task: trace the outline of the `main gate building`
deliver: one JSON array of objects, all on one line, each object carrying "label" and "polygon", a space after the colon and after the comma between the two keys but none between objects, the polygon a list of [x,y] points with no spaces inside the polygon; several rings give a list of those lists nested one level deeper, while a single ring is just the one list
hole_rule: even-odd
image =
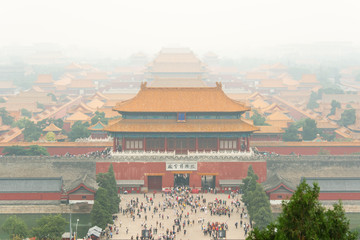
[{"label": "main gate building", "polygon": [[[250,109],[242,103],[231,99],[223,92],[221,83],[217,83],[215,87],[198,87],[164,88],[148,87],[143,83],[139,92],[134,98],[119,103],[113,108],[123,116],[118,120],[104,129],[113,137],[113,165],[120,190],[128,190],[135,191],[155,189],[159,190],[165,187],[172,187],[178,185],[184,185],[196,188],[212,188],[229,189],[238,187],[242,178],[246,177],[248,166],[253,165],[254,170],[259,176],[259,181],[266,181],[266,161],[254,160],[249,143],[249,135],[258,128],[241,120],[242,114]],[[98,162],[97,167],[97,172],[106,172],[110,162]]]}]

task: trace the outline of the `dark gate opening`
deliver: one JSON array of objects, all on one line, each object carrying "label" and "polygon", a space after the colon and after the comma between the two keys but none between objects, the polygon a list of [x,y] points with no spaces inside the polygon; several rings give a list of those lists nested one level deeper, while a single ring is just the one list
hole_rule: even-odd
[{"label": "dark gate opening", "polygon": [[148,190],[149,192],[154,190],[161,191],[162,189],[162,176],[148,176]]},{"label": "dark gate opening", "polygon": [[216,182],[216,176],[212,175],[204,175],[202,176],[201,177],[201,184],[202,190],[209,190],[210,188],[213,189],[215,188]]},{"label": "dark gate opening", "polygon": [[174,187],[189,187],[189,181],[190,175],[188,174],[174,174]]}]

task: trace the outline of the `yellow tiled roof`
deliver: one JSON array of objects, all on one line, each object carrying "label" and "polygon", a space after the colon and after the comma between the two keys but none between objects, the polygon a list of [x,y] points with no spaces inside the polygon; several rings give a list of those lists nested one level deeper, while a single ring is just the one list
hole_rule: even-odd
[{"label": "yellow tiled roof", "polygon": [[102,108],[100,107],[104,106],[105,103],[103,102],[98,99],[93,99],[91,102],[87,103],[87,107],[88,106],[93,109]]},{"label": "yellow tiled roof", "polygon": [[114,110],[126,112],[243,112],[251,109],[236,101],[229,98],[223,91],[221,87],[221,84],[217,83],[217,87],[193,88],[152,88],[146,87],[146,83],[141,85],[141,89],[137,95],[133,98],[119,103],[114,107]]},{"label": "yellow tiled roof", "polygon": [[43,131],[48,132],[56,132],[61,131],[61,128],[57,127],[54,123],[51,123],[50,125],[43,129]]},{"label": "yellow tiled roof", "polygon": [[317,79],[315,74],[304,74],[301,79],[300,82],[301,83],[313,83],[311,84],[319,83]]},{"label": "yellow tiled roof", "polygon": [[259,131],[254,133],[254,134],[269,133],[282,133],[286,132],[280,127],[272,126],[257,126],[261,129]]},{"label": "yellow tiled roof", "polygon": [[257,98],[256,100],[251,103],[251,104],[254,108],[261,109],[267,108],[270,105],[262,99],[261,98]]},{"label": "yellow tiled roof", "polygon": [[37,80],[36,79],[35,83],[53,83],[54,81],[51,74],[39,74]]},{"label": "yellow tiled roof", "polygon": [[181,132],[185,133],[190,132],[200,132],[198,133],[207,132],[251,132],[256,131],[259,129],[252,125],[248,124],[241,120],[237,119],[190,119],[185,122],[177,122],[177,120],[159,119],[122,119],[115,123],[105,128],[105,131],[114,132],[155,132],[153,133],[161,132],[165,132],[169,133],[174,132]]},{"label": "yellow tiled roof", "polygon": [[266,120],[277,121],[281,120],[282,121],[292,121],[292,119],[283,113],[279,111],[277,111],[275,112],[270,115],[266,117]]},{"label": "yellow tiled roof", "polygon": [[74,121],[89,121],[91,118],[87,115],[83,113],[79,112],[76,112],[70,116],[68,118],[67,117],[65,121],[71,122]]}]

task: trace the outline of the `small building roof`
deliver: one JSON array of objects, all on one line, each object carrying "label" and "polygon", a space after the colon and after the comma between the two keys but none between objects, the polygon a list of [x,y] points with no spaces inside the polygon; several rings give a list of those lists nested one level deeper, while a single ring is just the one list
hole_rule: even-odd
[{"label": "small building roof", "polygon": [[97,111],[106,113],[105,114],[105,118],[109,118],[107,119],[114,118],[122,116],[116,111],[115,111],[111,108],[103,108],[99,109]]},{"label": "small building roof", "polygon": [[277,126],[257,126],[261,129],[253,134],[255,134],[255,135],[259,134],[270,133],[283,133],[286,131],[282,128]]},{"label": "small building roof", "polygon": [[268,177],[266,181],[262,183],[262,185],[265,191],[268,192],[272,192],[272,191],[277,189],[278,188],[282,185],[285,186],[286,189],[292,192],[296,189],[296,186],[291,182],[282,177],[277,173],[276,173],[269,177]]},{"label": "small building roof", "polygon": [[96,110],[90,107],[86,104],[82,102],[80,102],[77,106],[69,110],[68,112],[71,113],[81,112],[86,114],[93,113],[96,111]]},{"label": "small building roof", "polygon": [[69,88],[78,88],[82,89],[87,88],[94,88],[96,87],[94,83],[93,84],[93,80],[85,79],[76,79],[72,80],[70,84],[66,87]]},{"label": "small building roof", "polygon": [[309,84],[309,83],[313,84],[317,84],[319,83],[317,79],[315,74],[303,74],[302,77],[299,82],[301,83],[299,84],[305,83]]},{"label": "small building roof", "polygon": [[95,98],[96,99],[94,99],[91,101],[87,103],[87,107],[88,106],[93,109],[97,109],[103,107],[105,103],[104,102],[100,100]]},{"label": "small building roof", "polygon": [[83,113],[79,112],[76,112],[70,116],[68,118],[67,117],[65,121],[89,121],[91,118],[87,115]]},{"label": "small building roof", "polygon": [[62,179],[61,177],[59,178],[0,178],[0,192],[3,193],[30,192],[61,192],[62,188]]},{"label": "small building roof", "polygon": [[222,90],[222,85],[218,82],[216,87],[192,88],[154,88],[146,87],[146,83],[142,83],[140,92],[133,98],[119,103],[113,109],[120,112],[243,112],[251,109],[245,105],[229,98]]},{"label": "small building roof", "polygon": [[283,113],[279,111],[277,111],[275,112],[270,115],[266,117],[266,120],[275,121],[292,121],[290,122],[294,121],[289,117]]},{"label": "small building roof", "polygon": [[50,84],[54,83],[54,81],[51,74],[39,74],[37,80],[34,82],[38,84],[40,83],[41,84],[47,83]]},{"label": "small building roof", "polygon": [[47,126],[47,127],[42,130],[45,132],[58,132],[62,130],[62,129],[58,127],[53,123],[51,123],[51,124]]},{"label": "small building roof", "polygon": [[237,119],[190,119],[185,122],[177,122],[177,120],[167,119],[121,119],[112,125],[108,126],[103,130],[113,132],[161,132],[165,133],[172,132],[238,132],[251,132],[256,131],[259,129],[252,125],[248,124],[241,120]]},{"label": "small building roof", "polygon": [[270,104],[266,102],[261,98],[257,98],[256,100],[251,103],[252,107],[259,109],[263,109],[268,107],[269,105]]},{"label": "small building roof", "polygon": [[103,131],[106,126],[107,125],[105,125],[100,121],[98,121],[98,122],[88,128],[88,130],[93,131]]}]

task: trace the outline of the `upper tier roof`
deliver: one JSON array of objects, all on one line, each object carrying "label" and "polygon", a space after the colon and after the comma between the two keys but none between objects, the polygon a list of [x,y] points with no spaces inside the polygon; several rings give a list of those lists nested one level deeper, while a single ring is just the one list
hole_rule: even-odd
[{"label": "upper tier roof", "polygon": [[168,119],[121,119],[116,122],[110,126],[105,127],[104,131],[115,132],[135,132],[170,133],[199,133],[206,132],[211,133],[228,132],[252,132],[257,131],[260,129],[257,127],[249,124],[239,119],[191,119],[184,122],[177,122],[176,120]]},{"label": "upper tier roof", "polygon": [[249,111],[250,108],[239,102],[231,99],[223,92],[221,84],[218,82],[216,87],[183,88],[156,88],[146,87],[146,83],[143,83],[139,92],[134,98],[118,103],[113,109],[120,112],[240,112]]}]

